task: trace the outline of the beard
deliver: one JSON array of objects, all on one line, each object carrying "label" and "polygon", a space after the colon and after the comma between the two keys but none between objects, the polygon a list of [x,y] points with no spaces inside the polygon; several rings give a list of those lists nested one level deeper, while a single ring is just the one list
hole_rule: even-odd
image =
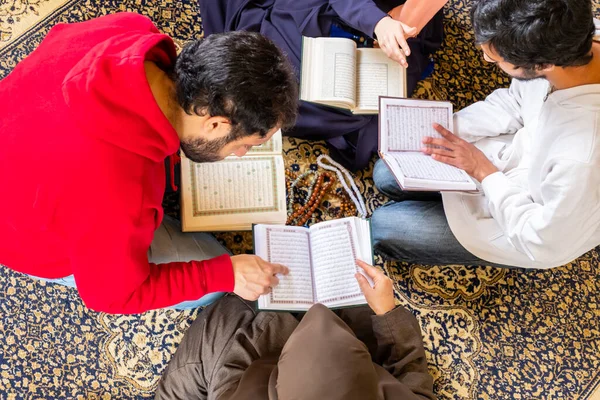
[{"label": "beard", "polygon": [[532,69],[523,69],[523,71],[522,75],[518,76],[511,76],[515,79],[521,81],[531,81],[539,79],[546,79],[546,76],[543,74],[539,74],[536,70]]},{"label": "beard", "polygon": [[181,148],[187,158],[197,163],[203,163],[214,162],[222,160],[223,158],[220,153],[223,148],[231,141],[229,136],[213,140],[208,140],[201,138],[181,140]]}]

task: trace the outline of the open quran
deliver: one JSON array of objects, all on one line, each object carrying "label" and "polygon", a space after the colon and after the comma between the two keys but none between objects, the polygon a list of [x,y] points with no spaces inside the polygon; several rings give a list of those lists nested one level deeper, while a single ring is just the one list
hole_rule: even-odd
[{"label": "open quran", "polygon": [[388,58],[382,50],[377,48],[358,48],[352,39],[323,37],[317,38],[303,37],[300,88],[300,99],[306,101],[322,104],[350,111],[355,114],[377,114],[379,109],[378,104],[378,96],[406,96],[406,70],[398,63]]},{"label": "open quran", "polygon": [[330,308],[345,307],[366,304],[366,300],[362,293],[355,276],[357,272],[365,274],[356,264],[357,259],[373,264],[370,221],[354,217],[340,219],[313,224],[310,228],[280,225],[254,225],[254,253],[269,262],[283,264],[289,268],[290,272],[287,276],[278,276],[280,282],[269,294],[261,296],[258,301],[258,308],[266,310],[308,310],[314,303],[321,303]]},{"label": "open quran", "polygon": [[229,231],[250,230],[254,223],[266,223],[281,224],[285,223],[287,214],[285,200],[285,173],[282,153],[282,140],[281,133],[279,130],[271,139],[260,146],[255,146],[243,157],[230,156],[221,161],[212,163],[195,163],[182,156],[181,171],[181,215],[183,231]]},{"label": "open quran", "polygon": [[427,136],[439,138],[442,136],[433,128],[433,123],[437,123],[449,130],[453,131],[453,121],[452,104],[448,102],[384,97],[380,97],[379,130],[379,154],[392,173],[403,190],[411,191],[473,191],[477,189],[476,184],[464,170],[437,161],[420,151],[423,146],[422,139]]}]

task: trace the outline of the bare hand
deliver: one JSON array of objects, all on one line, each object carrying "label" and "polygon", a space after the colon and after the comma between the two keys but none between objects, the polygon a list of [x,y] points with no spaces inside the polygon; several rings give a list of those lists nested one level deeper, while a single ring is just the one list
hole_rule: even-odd
[{"label": "bare hand", "polygon": [[379,21],[375,27],[374,33],[376,34],[379,46],[389,58],[400,63],[405,69],[408,65],[406,57],[410,55],[410,49],[406,39],[408,37],[416,36],[416,28],[407,26],[407,25],[388,16],[386,16]]},{"label": "bare hand", "polygon": [[[434,129],[441,134],[442,138],[425,137],[422,142],[427,146],[421,149],[423,153],[431,155],[433,159],[456,167],[462,169],[480,182],[487,176],[499,171],[485,155],[485,154],[474,145],[460,138],[445,128],[438,124],[433,124]],[[442,146],[440,147],[431,147],[433,146]]]},{"label": "bare hand", "polygon": [[274,275],[279,274],[288,275],[289,269],[283,265],[270,263],[265,261],[259,257],[254,255],[238,255],[231,257],[233,268],[235,282],[234,293],[247,300],[254,301],[261,295],[269,293],[279,282],[279,279]]},{"label": "bare hand", "polygon": [[392,310],[396,307],[394,298],[393,285],[392,281],[380,270],[362,261],[357,260],[357,265],[362,268],[365,272],[374,282],[374,286],[372,288],[367,280],[361,273],[356,273],[355,276],[370,308],[378,315],[382,315]]}]

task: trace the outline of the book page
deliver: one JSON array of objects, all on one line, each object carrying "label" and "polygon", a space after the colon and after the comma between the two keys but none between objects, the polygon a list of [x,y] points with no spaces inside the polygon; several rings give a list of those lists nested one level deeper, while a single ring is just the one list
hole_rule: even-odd
[{"label": "book page", "polygon": [[195,163],[182,156],[182,219],[184,231],[211,230],[229,230],[250,229],[253,223],[283,223],[286,218],[285,195],[285,179],[283,157],[279,156],[261,156],[238,158],[230,158],[214,163]]},{"label": "book page", "polygon": [[255,253],[268,262],[282,264],[289,268],[290,272],[288,275],[278,275],[279,283],[270,294],[261,296],[261,308],[280,309],[305,309],[314,303],[313,277],[312,275],[309,233],[307,228],[300,227],[265,225],[258,225],[254,227]]},{"label": "book page", "polygon": [[347,102],[350,107],[354,107],[356,96],[356,45],[352,40],[341,38],[318,38],[316,49],[318,55],[316,59],[321,61],[318,68],[314,75],[314,82],[320,89],[317,96],[314,100],[320,102],[333,102],[338,101]]},{"label": "book page", "polygon": [[388,58],[381,49],[368,49],[364,48],[357,51],[357,68],[358,72],[357,85],[357,110],[364,111],[371,111],[376,112],[379,107],[379,96],[405,97],[406,88],[405,79],[405,69],[396,62]]},{"label": "book page", "polygon": [[386,154],[386,159],[394,161],[400,169],[405,178],[420,179],[432,181],[462,182],[467,183],[472,182],[470,178],[466,172],[458,168],[435,160],[426,154],[415,152],[398,152]]},{"label": "book page", "polygon": [[419,151],[423,146],[422,139],[427,136],[441,138],[440,134],[432,127],[433,123],[437,123],[452,131],[452,105],[448,102],[444,102],[421,100],[414,100],[390,98],[381,98],[380,109],[380,150],[385,153],[403,151]]},{"label": "book page", "polygon": [[[281,154],[282,150],[282,133],[280,128],[269,140],[261,145],[257,146],[253,146],[247,153],[244,157],[252,156],[257,155],[272,155]],[[234,155],[230,157],[235,157]]]},{"label": "book page", "polygon": [[[362,255],[356,228],[351,218],[324,222],[314,225],[310,228],[311,246],[315,288],[318,302],[331,306],[364,302],[364,297],[354,275],[359,269],[356,264],[357,259],[365,259]],[[369,262],[370,258],[365,260]]]}]

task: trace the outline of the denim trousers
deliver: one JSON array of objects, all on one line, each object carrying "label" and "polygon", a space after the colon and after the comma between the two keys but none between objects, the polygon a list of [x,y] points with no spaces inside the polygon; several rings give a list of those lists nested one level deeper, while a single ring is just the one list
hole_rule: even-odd
[{"label": "denim trousers", "polygon": [[483,260],[472,254],[460,244],[450,229],[446,218],[440,193],[436,192],[411,192],[403,191],[388,168],[383,161],[379,159],[375,166],[373,175],[375,186],[391,200],[373,213],[371,220],[374,244],[374,249],[386,259],[394,260],[417,264],[434,265],[478,265],[508,267]]},{"label": "denim trousers", "polygon": [[[207,233],[183,233],[179,222],[171,217],[165,215],[161,224],[156,231],[148,253],[149,262],[157,264],[172,262],[200,261],[216,257],[230,252],[211,235]],[[208,293],[199,299],[180,303],[171,307],[178,310],[186,310],[208,305],[223,296],[225,292]],[[33,278],[74,288],[76,288],[76,282],[73,275],[56,279],[47,279],[29,275]]]}]

